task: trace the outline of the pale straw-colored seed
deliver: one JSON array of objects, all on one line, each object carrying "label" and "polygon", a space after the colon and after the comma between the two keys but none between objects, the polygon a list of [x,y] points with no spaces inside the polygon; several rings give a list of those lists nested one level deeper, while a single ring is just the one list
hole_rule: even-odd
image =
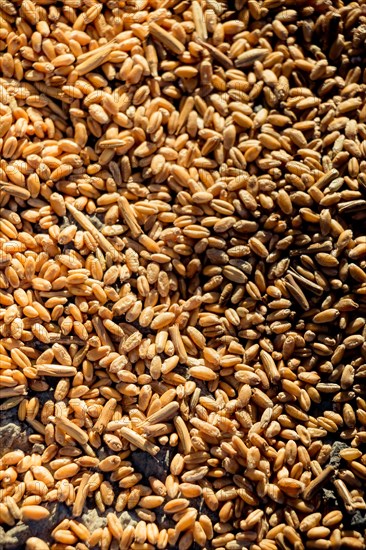
[{"label": "pale straw-colored seed", "polygon": [[76,441],[82,445],[85,445],[88,441],[88,435],[80,428],[73,422],[64,417],[56,417],[54,421],[56,426],[62,429],[66,433],[76,440]]},{"label": "pale straw-colored seed", "polygon": [[132,430],[126,427],[122,427],[120,430],[121,436],[128,440],[130,443],[154,456],[160,451],[159,447],[153,444],[145,438]]},{"label": "pale straw-colored seed", "polygon": [[176,54],[182,54],[185,49],[182,43],[178,40],[171,34],[166,31],[156,23],[150,23],[149,28],[151,34],[154,38],[160,42],[167,48]]}]

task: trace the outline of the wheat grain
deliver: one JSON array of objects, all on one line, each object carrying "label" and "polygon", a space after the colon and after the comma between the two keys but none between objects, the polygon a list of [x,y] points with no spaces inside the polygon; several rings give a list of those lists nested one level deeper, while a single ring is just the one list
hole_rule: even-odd
[{"label": "wheat grain", "polygon": [[[33,454],[4,450],[0,463],[0,521],[12,528],[19,519],[48,519],[47,503],[64,502],[78,518],[92,504],[108,524],[91,534],[82,522],[65,519],[51,532],[50,548],[65,546],[134,549],[198,546],[234,550],[250,545],[255,550],[283,548],[364,548],[364,538],[359,530],[347,531],[348,515],[364,510],[365,456],[361,445],[366,441],[365,362],[365,136],[363,26],[362,5],[284,5],[276,0],[164,2],[97,2],[66,0],[63,5],[27,0],[18,5],[1,1],[0,152],[0,411],[18,407],[18,422],[27,422]],[[160,448],[168,449],[167,478],[148,477],[148,483],[135,465],[134,454],[147,452],[146,461],[160,462]],[[321,508],[320,490],[333,487],[344,508]],[[125,527],[112,511],[136,510],[137,525]],[[326,437],[346,444],[339,454],[340,467],[333,470],[333,450]],[[157,524],[163,511],[170,513],[166,529]],[[31,549],[42,544],[32,537],[26,544]],[[202,514],[205,505],[214,519]],[[51,392],[45,403],[41,393]]]}]

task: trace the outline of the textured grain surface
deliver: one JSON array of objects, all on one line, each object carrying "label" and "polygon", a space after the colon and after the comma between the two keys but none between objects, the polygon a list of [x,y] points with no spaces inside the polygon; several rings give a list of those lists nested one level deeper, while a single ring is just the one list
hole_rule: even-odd
[{"label": "textured grain surface", "polygon": [[230,550],[365,548],[366,412],[366,201],[365,12],[363,2],[224,0],[61,0],[0,0],[0,412],[3,416],[0,467],[0,547],[6,549],[49,550],[153,550],[198,548]]}]

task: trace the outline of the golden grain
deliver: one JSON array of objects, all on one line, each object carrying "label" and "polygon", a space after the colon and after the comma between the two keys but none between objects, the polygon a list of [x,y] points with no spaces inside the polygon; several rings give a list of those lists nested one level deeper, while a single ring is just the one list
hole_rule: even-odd
[{"label": "golden grain", "polygon": [[[365,509],[366,460],[361,447],[366,440],[365,361],[365,167],[366,111],[363,105],[363,11],[357,4],[286,6],[276,0],[164,2],[145,0],[130,3],[66,0],[62,7],[47,0],[1,1],[0,154],[0,412],[18,407],[18,421],[27,423],[34,452],[28,454],[5,442],[0,464],[0,522],[12,528],[18,520],[48,519],[48,503],[62,501],[79,518],[92,505],[108,524],[92,533],[80,521],[66,519],[53,528],[51,549],[95,547],[127,550],[204,547],[224,550],[293,548],[364,548],[364,537],[359,529],[347,530],[348,515]],[[166,460],[167,477],[144,477],[135,465],[133,454],[145,456],[146,468]],[[321,507],[322,488],[335,491],[343,510]],[[348,444],[339,453],[340,467],[334,470],[329,438]],[[139,521],[126,527],[115,513],[135,510]],[[160,511],[170,515],[166,529],[157,524]],[[33,536],[26,543],[30,550],[45,545]],[[218,516],[216,522],[203,514],[202,504]]]}]

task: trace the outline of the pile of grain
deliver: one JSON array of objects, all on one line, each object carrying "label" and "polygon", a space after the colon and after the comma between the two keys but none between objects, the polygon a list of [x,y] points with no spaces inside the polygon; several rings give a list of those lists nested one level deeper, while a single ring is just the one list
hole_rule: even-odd
[{"label": "pile of grain", "polygon": [[[219,550],[364,549],[363,529],[352,526],[354,514],[365,515],[366,441],[366,139],[365,69],[366,3],[323,0],[153,0],[0,0],[0,217],[0,400],[1,411],[17,408],[19,421],[29,426],[35,453],[11,450],[0,459],[0,522],[6,531],[19,522],[47,518],[49,502],[63,502],[70,507],[70,517],[54,527],[51,541],[29,538],[28,550],[83,550],[97,546],[104,550],[135,550],[207,548]],[[169,458],[166,475],[152,476],[136,469],[133,453],[146,453],[146,464]],[[96,507],[107,525],[92,532],[79,520],[85,506]],[[137,521],[123,526],[118,516],[127,509]],[[340,457],[332,451],[342,441]]]}]

